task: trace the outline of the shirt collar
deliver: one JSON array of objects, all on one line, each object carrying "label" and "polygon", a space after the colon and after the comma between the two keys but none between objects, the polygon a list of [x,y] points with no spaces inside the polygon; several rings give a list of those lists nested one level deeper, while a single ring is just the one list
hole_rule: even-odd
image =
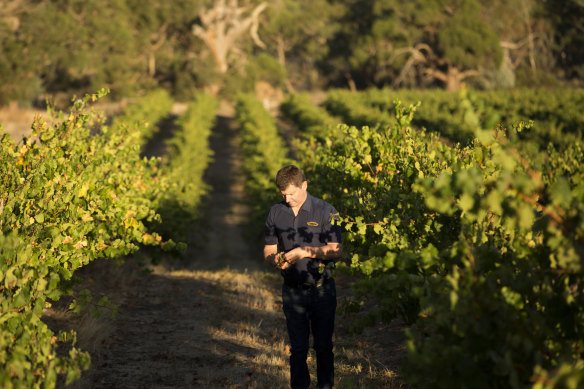
[{"label": "shirt collar", "polygon": [[[311,212],[312,208],[312,202],[313,196],[311,196],[307,191],[307,196],[304,202],[298,212],[302,211]],[[291,207],[287,204],[285,200],[282,200],[281,203],[283,205],[292,213],[292,211]]]},{"label": "shirt collar", "polygon": [[307,191],[307,196],[304,202],[299,211],[303,211],[303,210],[307,212],[311,212],[312,206],[312,197]]}]

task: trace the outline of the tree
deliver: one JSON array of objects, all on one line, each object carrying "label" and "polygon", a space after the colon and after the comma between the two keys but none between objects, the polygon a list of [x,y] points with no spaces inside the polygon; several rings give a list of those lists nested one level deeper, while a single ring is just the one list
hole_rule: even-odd
[{"label": "tree", "polygon": [[[1,84],[3,89],[13,89],[16,97],[18,90],[33,89],[25,96],[32,101],[44,92],[55,94],[66,91],[68,95],[72,93],[86,93],[107,86],[118,96],[134,90],[144,83],[140,78],[140,64],[138,60],[136,40],[131,27],[130,17],[132,10],[128,8],[125,0],[69,0],[56,2],[46,1],[31,2],[32,7],[23,7],[14,15],[19,19],[18,28],[4,43],[9,54],[4,61],[11,61],[7,66],[6,81]],[[16,84],[14,80],[19,80],[17,89],[10,86]],[[26,85],[22,85],[22,80],[26,80]]]},{"label": "tree", "polygon": [[192,34],[192,24],[199,16],[199,12],[202,0],[175,0],[171,1],[161,0],[150,0],[146,3],[142,0],[126,0],[130,9],[132,8],[131,23],[138,50],[138,58],[140,62],[141,78],[149,80],[154,84],[168,88],[177,98],[190,99],[194,90],[202,84],[198,78],[199,69],[196,68],[197,62],[192,60],[194,53],[201,52],[204,48],[203,43]]},{"label": "tree", "polygon": [[[466,78],[481,75],[485,68],[498,66],[502,57],[497,37],[480,18],[480,6],[476,0],[418,0],[406,2],[395,0],[344,0],[347,11],[343,20],[343,31],[336,36],[334,52],[340,53],[334,62],[337,67],[345,61],[344,72],[346,77],[356,78],[363,85],[377,85],[391,82],[395,86],[425,86],[437,81],[450,90],[456,90]],[[348,49],[342,50],[343,44]]]},{"label": "tree", "polygon": [[218,0],[212,8],[200,11],[200,24],[193,25],[193,34],[202,40],[210,50],[220,73],[226,73],[229,68],[229,54],[237,52],[242,54],[237,45],[240,38],[245,34],[249,33],[256,44],[261,47],[265,46],[263,42],[258,38],[257,32],[260,15],[268,5],[264,2],[256,6],[247,16],[245,16],[250,7],[246,6],[239,7],[238,0]]},{"label": "tree", "polygon": [[489,67],[498,67],[502,58],[498,37],[494,34],[480,18],[480,5],[474,0],[455,0],[442,2],[438,20],[436,22],[437,32],[435,36],[435,57],[428,56],[435,65],[427,69],[428,75],[445,83],[447,90],[458,90],[462,82],[468,77],[481,75],[482,68]]},{"label": "tree", "polygon": [[553,27],[554,45],[554,50],[555,56],[564,70],[564,77],[570,79],[578,79],[582,80],[584,77],[584,0],[544,0],[544,9],[550,20]]},{"label": "tree", "polygon": [[0,97],[0,104],[16,99],[27,105],[37,99],[52,98],[58,95],[69,96],[73,94],[90,92],[106,86],[112,90],[112,97],[119,98],[163,84],[181,95],[188,96],[183,90],[193,90],[196,79],[191,53],[201,51],[201,44],[191,33],[192,22],[198,17],[197,0],[177,0],[170,2],[162,0],[65,0],[56,2],[47,0],[28,0],[0,1]]},{"label": "tree", "polygon": [[339,6],[334,6],[326,0],[279,0],[271,3],[266,16],[260,26],[260,32],[267,47],[267,51],[274,56],[282,67],[288,70],[288,74],[293,75],[292,82],[287,81],[287,88],[293,91],[295,85],[313,86],[317,77],[316,64],[329,54],[329,40],[338,29],[337,18],[341,15]]},{"label": "tree", "polygon": [[555,66],[555,56],[553,52],[553,32],[549,18],[549,13],[545,12],[541,2],[534,0],[481,0],[482,6],[481,14],[484,20],[498,36],[504,57],[501,72],[511,72],[513,79],[516,73],[529,75],[531,85],[540,72],[551,74]]},{"label": "tree", "polygon": [[33,101],[42,90],[42,82],[37,72],[37,65],[40,59],[40,53],[30,48],[31,39],[27,36],[23,20],[28,13],[34,13],[37,6],[26,0],[18,0],[14,1],[0,0],[0,54],[0,100],[0,104],[5,104],[11,101],[17,101],[26,105]]}]

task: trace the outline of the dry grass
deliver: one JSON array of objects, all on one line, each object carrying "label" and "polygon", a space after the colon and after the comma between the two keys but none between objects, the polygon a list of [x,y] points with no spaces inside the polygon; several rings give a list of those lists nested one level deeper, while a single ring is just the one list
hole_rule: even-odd
[{"label": "dry grass", "polygon": [[32,132],[31,126],[35,117],[38,116],[48,117],[44,110],[32,109],[23,109],[12,103],[11,105],[0,107],[0,123],[3,127],[5,132],[9,134],[14,140],[19,141],[21,140],[23,136],[29,136]]},{"label": "dry grass", "polygon": [[[50,116],[45,109],[27,108],[20,107],[14,103],[6,106],[0,106],[0,124],[3,128],[4,132],[8,133],[16,142],[21,141],[23,137],[27,137],[31,135],[32,131],[32,124],[35,118],[40,116],[46,120],[50,120]],[[95,107],[97,111],[102,111],[108,116],[116,115],[121,109],[127,105],[127,101],[123,101],[118,103],[104,102],[97,103]],[[182,113],[185,108],[183,104],[178,103],[173,106],[173,112]]]},{"label": "dry grass", "polygon": [[174,276],[190,277],[214,284],[220,291],[221,299],[214,304],[216,309],[209,309],[209,326],[205,331],[215,346],[212,351],[217,354],[228,353],[232,358],[231,362],[239,368],[224,369],[200,369],[203,373],[197,384],[237,388],[262,388],[285,387],[289,379],[287,366],[288,350],[285,340],[285,321],[280,312],[280,298],[275,294],[274,285],[277,281],[276,275],[260,272],[241,273],[231,270],[222,270],[218,271],[180,271],[170,273]]}]

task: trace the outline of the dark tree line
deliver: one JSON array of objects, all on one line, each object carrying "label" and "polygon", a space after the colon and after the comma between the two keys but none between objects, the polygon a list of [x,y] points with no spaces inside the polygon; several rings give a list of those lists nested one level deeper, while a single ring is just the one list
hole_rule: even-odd
[{"label": "dark tree line", "polygon": [[361,88],[384,86],[416,88],[439,87],[455,91],[463,84],[485,89],[529,85],[552,85],[581,82],[584,72],[584,0],[275,0],[177,0],[170,2],[163,0],[0,0],[0,104],[16,101],[26,105],[59,94],[81,93],[108,86],[116,97],[130,96],[155,87],[168,88],[178,98],[188,98],[197,89],[206,88],[213,92],[229,93],[253,89],[259,80],[285,90],[337,87]]}]

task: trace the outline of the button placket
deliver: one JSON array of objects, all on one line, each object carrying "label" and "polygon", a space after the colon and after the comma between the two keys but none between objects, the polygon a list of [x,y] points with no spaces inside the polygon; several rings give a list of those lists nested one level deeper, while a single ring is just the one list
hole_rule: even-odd
[{"label": "button placket", "polygon": [[294,248],[300,246],[299,241],[298,243],[299,238],[298,227],[298,216],[294,216],[293,220],[294,232]]}]

